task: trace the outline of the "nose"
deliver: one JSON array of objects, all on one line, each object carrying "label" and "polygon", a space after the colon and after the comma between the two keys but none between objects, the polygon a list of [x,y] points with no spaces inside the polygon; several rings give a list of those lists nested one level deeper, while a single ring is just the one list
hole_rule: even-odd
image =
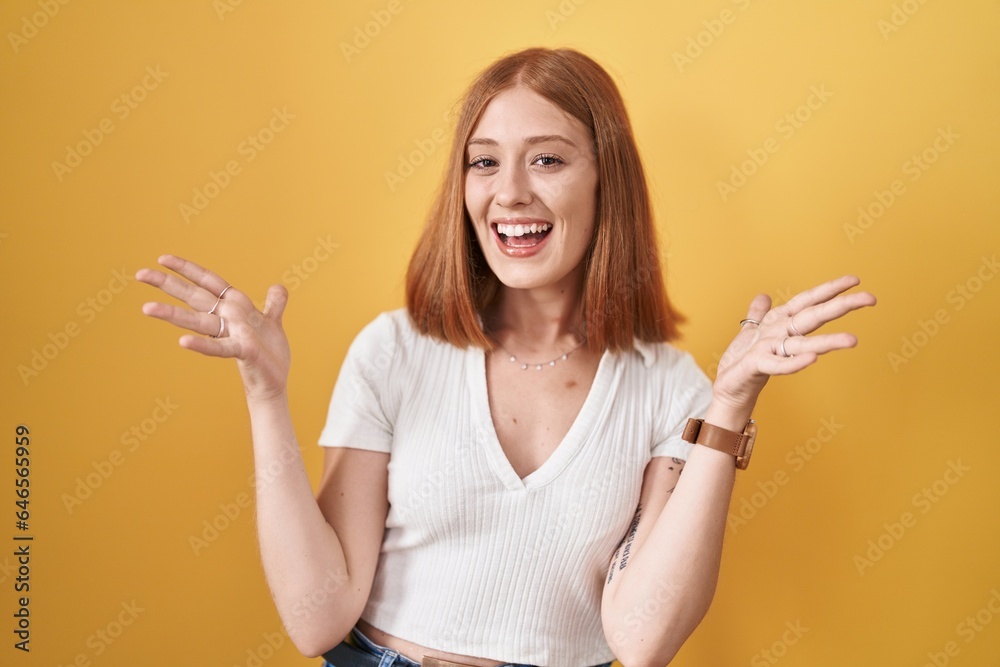
[{"label": "nose", "polygon": [[531,191],[529,175],[524,167],[507,165],[501,167],[496,179],[495,201],[502,208],[511,209],[521,205],[531,204],[533,197]]}]

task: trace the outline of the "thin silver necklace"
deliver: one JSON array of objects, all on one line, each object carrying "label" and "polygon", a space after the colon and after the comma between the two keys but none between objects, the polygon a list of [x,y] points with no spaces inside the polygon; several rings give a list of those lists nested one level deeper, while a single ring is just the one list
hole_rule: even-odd
[{"label": "thin silver necklace", "polygon": [[570,354],[580,349],[586,343],[586,338],[575,347],[552,360],[542,363],[518,361],[518,359],[498,342],[497,345],[502,351],[508,355],[511,363],[521,363],[521,370],[527,370],[533,367],[536,371],[540,371],[547,367],[554,367],[558,361],[563,361],[567,360]]}]

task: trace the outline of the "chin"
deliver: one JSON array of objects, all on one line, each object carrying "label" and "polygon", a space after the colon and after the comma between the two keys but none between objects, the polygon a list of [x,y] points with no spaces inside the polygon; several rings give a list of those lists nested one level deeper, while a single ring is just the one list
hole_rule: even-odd
[{"label": "chin", "polygon": [[507,288],[524,290],[551,287],[563,282],[569,277],[572,271],[564,272],[553,272],[551,268],[544,267],[530,268],[526,266],[510,267],[511,266],[499,267],[491,266],[491,268],[501,284]]}]

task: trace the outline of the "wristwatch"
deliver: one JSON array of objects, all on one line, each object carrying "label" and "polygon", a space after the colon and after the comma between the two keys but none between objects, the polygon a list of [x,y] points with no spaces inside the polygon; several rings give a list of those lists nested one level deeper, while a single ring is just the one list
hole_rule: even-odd
[{"label": "wristwatch", "polygon": [[742,433],[729,430],[707,423],[702,419],[690,418],[687,423],[681,437],[685,441],[705,446],[735,456],[736,468],[742,470],[747,468],[751,455],[757,432],[756,422],[752,419],[748,421]]}]

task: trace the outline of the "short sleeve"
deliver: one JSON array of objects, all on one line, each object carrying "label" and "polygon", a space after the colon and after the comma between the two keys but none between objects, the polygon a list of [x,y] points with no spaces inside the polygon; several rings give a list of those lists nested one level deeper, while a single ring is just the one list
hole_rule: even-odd
[{"label": "short sleeve", "polygon": [[657,406],[653,441],[651,457],[672,456],[686,461],[694,444],[680,439],[689,418],[703,418],[711,402],[712,394],[712,383],[702,370],[698,367],[693,357],[688,353],[669,348],[673,354],[667,355],[672,361],[665,365],[665,377],[657,379],[665,386],[661,404]]},{"label": "short sleeve", "polygon": [[393,435],[394,410],[389,399],[392,394],[390,383],[393,379],[393,369],[400,343],[398,329],[389,313],[382,313],[356,336],[349,348],[336,381],[329,406],[326,422],[318,441],[322,447],[348,447],[389,453]]}]

